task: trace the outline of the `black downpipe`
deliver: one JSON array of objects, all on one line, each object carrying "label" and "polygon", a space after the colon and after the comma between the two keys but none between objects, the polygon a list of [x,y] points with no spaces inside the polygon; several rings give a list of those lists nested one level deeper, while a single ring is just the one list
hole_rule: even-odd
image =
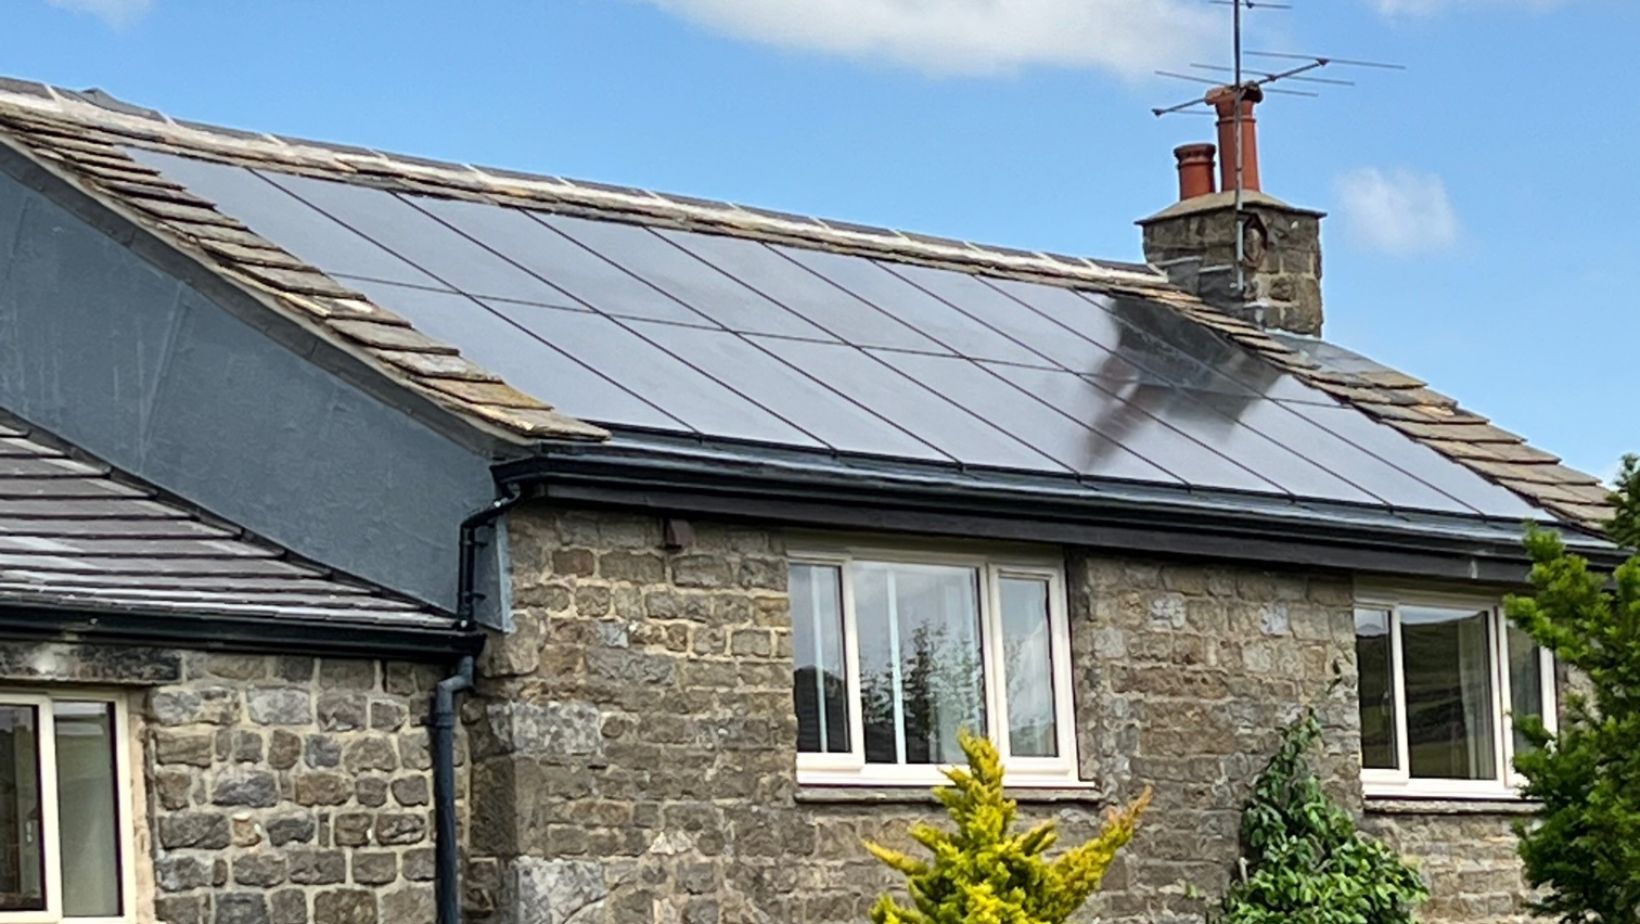
[{"label": "black downpipe", "polygon": [[438,924],[459,924],[461,906],[458,839],[455,808],[454,750],[457,694],[471,689],[473,685],[474,659],[469,655],[460,659],[456,672],[436,685],[432,708],[432,731],[434,786],[436,803],[435,858],[435,895]]},{"label": "black downpipe", "polygon": [[[460,659],[453,674],[437,683],[432,700],[430,718],[435,800],[435,898],[438,924],[458,924],[461,918],[460,855],[456,818],[455,739],[458,694],[472,690],[474,683],[474,658],[468,654]],[[457,622],[462,630],[471,630],[474,626],[476,605],[483,595],[476,589],[477,553],[481,543],[477,536],[479,529],[492,525],[496,519],[522,500],[522,490],[515,489],[465,519],[461,524],[458,577]]]}]

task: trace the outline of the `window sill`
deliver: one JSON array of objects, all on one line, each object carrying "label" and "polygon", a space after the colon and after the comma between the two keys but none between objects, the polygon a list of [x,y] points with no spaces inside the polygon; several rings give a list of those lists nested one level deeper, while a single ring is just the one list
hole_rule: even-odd
[{"label": "window sill", "polygon": [[[844,785],[800,784],[793,799],[799,804],[872,805],[919,805],[940,804],[932,792],[933,786],[913,785]],[[1035,787],[1005,787],[1005,796],[1021,804],[1064,804],[1102,807],[1107,801],[1103,792],[1093,783]]]},{"label": "window sill", "polygon": [[1448,795],[1419,797],[1403,795],[1369,795],[1364,800],[1364,810],[1367,814],[1384,815],[1458,816],[1465,815],[1532,815],[1541,810],[1541,804],[1510,795],[1472,796],[1460,796]]}]

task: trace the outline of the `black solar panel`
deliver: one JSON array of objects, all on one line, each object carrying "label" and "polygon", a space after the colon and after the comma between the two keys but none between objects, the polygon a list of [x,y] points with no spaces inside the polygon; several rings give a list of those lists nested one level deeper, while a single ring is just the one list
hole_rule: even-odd
[{"label": "black solar panel", "polygon": [[733,237],[389,192],[373,188],[133,150],[133,156],[214,202],[264,236],[350,285],[519,387],[578,417],[601,424],[848,454],[1101,479],[1113,479],[1516,518],[1533,514],[1518,497],[1305,384],[1163,305],[1137,299]]}]

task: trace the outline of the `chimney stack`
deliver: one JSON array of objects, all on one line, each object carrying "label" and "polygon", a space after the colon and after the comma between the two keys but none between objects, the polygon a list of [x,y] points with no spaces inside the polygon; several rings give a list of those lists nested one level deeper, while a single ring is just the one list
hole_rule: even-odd
[{"label": "chimney stack", "polygon": [[[1269,328],[1319,336],[1322,328],[1320,225],[1323,213],[1291,206],[1262,191],[1254,107],[1263,100],[1263,91],[1250,84],[1239,92],[1233,87],[1215,87],[1204,99],[1218,111],[1218,157],[1222,187],[1214,190],[1214,144],[1186,144],[1174,150],[1178,165],[1180,200],[1161,212],[1141,221],[1146,260],[1166,272],[1173,283],[1226,312]],[[1237,102],[1241,106],[1241,221],[1237,215]],[[1242,229],[1240,287],[1236,270],[1238,223]]]},{"label": "chimney stack", "polygon": [[1204,143],[1182,145],[1173,151],[1177,160],[1180,190],[1180,202],[1216,192],[1214,171],[1215,145]]},{"label": "chimney stack", "polygon": [[[1219,87],[1207,93],[1206,100],[1218,113],[1217,128],[1219,149],[1223,152],[1222,187],[1232,191],[1236,185],[1236,102],[1238,94],[1233,87]],[[1263,101],[1263,90],[1255,85],[1249,85],[1241,95],[1242,116],[1240,122],[1243,191],[1261,191],[1256,124],[1254,109],[1256,104]]]}]

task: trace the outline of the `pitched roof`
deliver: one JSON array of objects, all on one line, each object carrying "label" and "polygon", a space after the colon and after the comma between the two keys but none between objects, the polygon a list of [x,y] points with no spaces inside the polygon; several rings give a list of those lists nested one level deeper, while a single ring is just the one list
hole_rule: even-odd
[{"label": "pitched roof", "polygon": [[452,615],[312,564],[87,456],[71,446],[0,411],[0,606],[27,606],[104,613],[113,611],[158,617],[180,615],[286,620],[314,625],[450,630],[456,625]]},{"label": "pitched roof", "polygon": [[[1457,478],[1458,470],[1500,486],[1566,522],[1593,527],[1607,516],[1604,488],[1405,375],[1371,364],[1328,344],[1275,336],[1218,312],[1176,289],[1150,267],[988,246],[600,184],[454,164],[177,121],[105,96],[12,82],[0,86],[0,138],[9,138],[242,287],[373,361],[381,371],[460,415],[520,438],[605,439],[603,424],[736,437],[824,449],[1105,477],[1182,482],[1187,489],[1205,486],[1177,461],[1206,450],[1229,489],[1311,496],[1308,486],[1324,482],[1337,499],[1419,508],[1437,494],[1444,509],[1503,518],[1525,514]],[[1314,427],[1273,451],[1261,430],[1258,456],[1239,455],[1232,442],[1243,431],[1195,430],[1126,387],[1105,385],[1097,406],[1058,406],[1061,437],[1087,441],[1097,459],[1065,461],[1034,438],[992,432],[969,418],[996,445],[1026,444],[1026,450],[966,457],[920,429],[922,420],[899,420],[826,370],[837,354],[768,342],[747,356],[723,357],[728,373],[702,374],[707,352],[683,356],[683,370],[645,395],[578,354],[564,328],[535,336],[549,348],[510,362],[501,335],[485,337],[468,330],[484,306],[520,331],[519,304],[548,308],[544,301],[483,299],[413,267],[403,278],[346,262],[307,236],[324,231],[312,223],[279,234],[266,229],[278,216],[249,216],[200,194],[169,155],[262,169],[259,176],[334,220],[334,208],[279,177],[308,177],[415,197],[416,203],[469,202],[530,213],[584,251],[597,251],[570,226],[580,218],[673,234],[679,248],[710,238],[756,241],[802,263],[840,254],[889,269],[897,278],[931,270],[983,280],[986,298],[1030,302],[1048,287],[1096,295],[1081,311],[1117,300],[1139,314],[1122,328],[1139,340],[1154,340],[1163,313],[1186,319],[1268,363],[1269,374],[1253,376],[1260,388],[1296,382],[1287,398],[1300,405],[1338,403],[1394,429],[1390,436],[1450,461],[1452,472],[1434,470],[1382,433],[1359,432],[1353,419]],[[878,434],[856,448],[815,434],[825,422],[771,411],[767,401],[722,384],[748,356],[759,362],[780,348],[814,355],[782,360],[804,373],[800,391],[864,409]],[[1019,335],[976,306],[936,291],[934,298],[988,328],[996,356],[944,344],[930,351],[903,345],[906,356],[948,354],[983,365],[992,374],[1018,360]],[[668,408],[671,386],[683,390],[704,375],[703,400],[718,398],[719,420],[699,422]],[[663,268],[639,266],[604,252],[603,259],[647,289],[653,304],[684,303],[654,281]],[[1145,451],[1128,442],[1131,426],[1085,415],[1137,413],[1166,443]],[[445,287],[469,300],[469,313],[454,320],[426,291]],[[1184,356],[1198,375],[1215,376],[1224,357]],[[465,245],[497,255],[497,243],[460,228]],[[752,335],[801,344],[802,332],[752,329]],[[1196,394],[1191,413],[1236,417]],[[1388,491],[1372,488],[1386,466],[1404,476]],[[858,291],[827,277],[828,294],[852,298]],[[995,382],[984,402],[1018,397]],[[1376,459],[1352,476],[1345,455]],[[949,280],[918,280],[919,299]],[[656,353],[656,363],[676,363],[681,350]],[[1128,366],[1114,363],[1101,370],[1121,379]],[[1058,369],[1099,384],[1083,367]],[[1131,383],[1151,384],[1141,361]],[[783,426],[739,426],[770,416]],[[746,333],[709,316],[705,326]],[[553,309],[598,309],[584,304],[552,303]],[[1005,291],[1009,282],[1032,287],[1030,294]],[[774,303],[741,279],[730,283]],[[589,396],[606,391],[620,399],[601,403]],[[1159,362],[1180,360],[1177,342]],[[896,328],[896,304],[881,325]],[[1012,461],[1034,451],[1035,466]],[[1179,378],[1162,376],[1175,397]],[[519,255],[501,253],[517,272]]]}]

